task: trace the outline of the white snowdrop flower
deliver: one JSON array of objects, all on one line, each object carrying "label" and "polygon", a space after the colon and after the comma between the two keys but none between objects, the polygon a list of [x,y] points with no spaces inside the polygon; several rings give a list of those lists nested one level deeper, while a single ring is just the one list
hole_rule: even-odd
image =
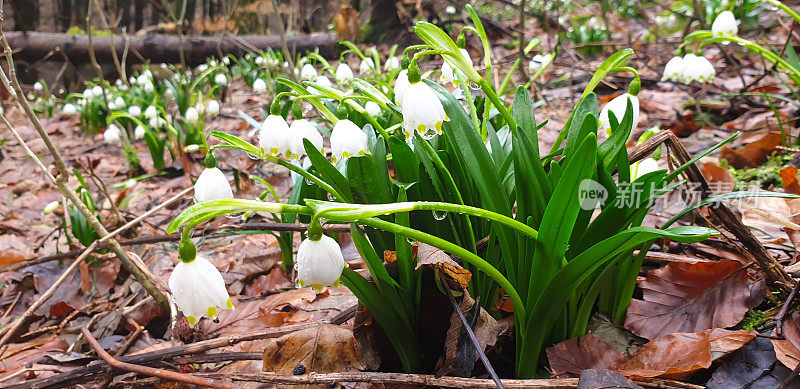
[{"label": "white snowdrop flower", "polygon": [[194,107],[188,107],[184,116],[184,117],[187,121],[194,122],[198,121],[199,119],[199,114],[198,110]]},{"label": "white snowdrop flower", "polygon": [[694,74],[699,66],[697,62],[699,58],[693,53],[686,53],[682,59],[682,72],[680,77],[680,81],[686,84],[688,84],[694,81]]},{"label": "white snowdrop flower", "polygon": [[118,87],[123,87],[124,85],[123,81],[121,79],[117,79],[115,82],[115,85]]},{"label": "white snowdrop flower", "polygon": [[42,83],[37,81],[33,86],[34,90],[37,91],[43,91],[44,88]]},{"label": "white snowdrop flower", "polygon": [[448,5],[445,10],[447,14],[452,15],[453,15],[457,12],[456,7],[452,5]]},{"label": "white snowdrop flower", "polygon": [[143,85],[148,83],[151,82],[151,78],[149,77],[145,74],[142,74],[138,76],[137,81],[138,84],[142,84]]},{"label": "white snowdrop flower", "polygon": [[337,82],[341,84],[345,83],[350,80],[354,77],[353,73],[349,66],[345,63],[341,63],[337,68],[335,75]]},{"label": "white snowdrop flower", "polygon": [[271,155],[276,156],[283,153],[285,155],[289,153],[289,146],[291,133],[289,125],[283,117],[279,115],[269,115],[262,124],[259,133],[259,145]]},{"label": "white snowdrop flower", "polygon": [[424,139],[429,139],[438,134],[442,134],[442,121],[449,121],[441,103],[432,88],[423,82],[419,82],[409,85],[403,96],[402,109],[403,123],[403,127],[407,140],[410,140],[415,131]]},{"label": "white snowdrop flower", "polygon": [[91,88],[87,88],[89,89],[85,89],[82,94],[83,97],[88,99],[93,97],[93,92]]},{"label": "white snowdrop flower", "polygon": [[136,105],[133,105],[128,108],[128,113],[133,116],[136,117],[137,117],[141,116],[142,112],[142,111],[140,107]]},{"label": "white snowdrop flower", "polygon": [[77,109],[74,104],[68,103],[64,105],[62,109],[62,112],[66,114],[73,114],[77,112]]},{"label": "white snowdrop flower", "polygon": [[662,80],[677,81],[681,79],[684,73],[684,65],[683,58],[679,56],[676,56],[671,59],[668,62],[665,66],[661,81]]},{"label": "white snowdrop flower", "polygon": [[214,99],[210,100],[206,103],[205,112],[212,115],[216,115],[219,114],[220,110],[220,105],[218,101]]},{"label": "white snowdrop flower", "polygon": [[144,112],[144,116],[149,119],[152,119],[158,117],[158,111],[155,106],[150,105],[146,108]]},{"label": "white snowdrop flower", "polygon": [[338,121],[332,130],[330,138],[332,154],[334,161],[343,160],[353,156],[365,155],[369,153],[367,146],[367,136],[356,124],[349,120],[344,119]]},{"label": "white snowdrop flower", "polygon": [[373,73],[375,68],[375,64],[372,58],[364,58],[361,62],[359,67],[359,71],[361,75],[369,74]]},{"label": "white snowdrop flower", "polygon": [[716,74],[715,69],[712,63],[706,58],[702,56],[698,56],[696,62],[699,66],[695,79],[701,82],[712,82]]},{"label": "white snowdrop flower", "polygon": [[396,104],[402,105],[402,98],[405,92],[408,88],[410,84],[408,79],[407,70],[402,70],[398,75],[395,81],[394,90],[395,97],[394,98]]},{"label": "white snowdrop flower", "polygon": [[196,70],[200,73],[201,73],[207,70],[208,69],[208,65],[206,64],[201,64],[197,66]]},{"label": "white snowdrop flower", "polygon": [[225,85],[227,82],[227,78],[224,74],[220,73],[217,73],[214,78],[214,82],[219,85]]},{"label": "white snowdrop flower", "polygon": [[300,77],[304,80],[310,81],[314,81],[317,78],[318,74],[316,70],[312,64],[306,63],[302,68],[300,75]]},{"label": "white snowdrop flower", "polygon": [[256,92],[262,93],[267,91],[267,86],[266,82],[262,79],[261,78],[257,78],[253,83],[253,90]]},{"label": "white snowdrop flower", "polygon": [[714,21],[711,28],[713,35],[718,36],[732,35],[736,35],[738,31],[737,21],[734,15],[731,11],[724,11],[718,15]]},{"label": "white snowdrop flower", "polygon": [[638,98],[627,93],[623,93],[606,104],[600,113],[599,122],[600,122],[599,131],[600,136],[605,135],[610,137],[612,129],[609,112],[612,112],[618,122],[622,121],[627,109],[628,100],[631,101],[633,112],[633,121],[631,131],[637,128],[639,117],[639,102]]},{"label": "white snowdrop flower", "polygon": [[230,65],[231,61],[229,57],[225,56],[227,57],[223,57],[222,60],[223,64],[228,65]]},{"label": "white snowdrop flower", "polygon": [[683,76],[681,77],[681,81],[688,84],[694,81],[703,82],[712,82],[715,75],[715,69],[709,60],[702,56],[696,56],[695,54],[689,53],[684,56],[683,61]]},{"label": "white snowdrop flower", "polygon": [[155,85],[151,82],[149,81],[145,83],[143,88],[145,92],[151,93],[154,92],[155,88]]},{"label": "white snowdrop flower", "polygon": [[116,142],[120,140],[121,132],[118,126],[114,124],[110,124],[107,128],[103,134],[104,141],[108,143]]},{"label": "white snowdrop flower", "polygon": [[119,107],[117,105],[114,101],[110,101],[108,104],[108,109],[111,110],[115,110]]},{"label": "white snowdrop flower", "polygon": [[254,61],[257,65],[261,65],[264,64],[264,58],[261,56],[257,56]]},{"label": "white snowdrop flower", "polygon": [[384,69],[389,71],[393,71],[401,68],[401,60],[397,57],[391,57],[386,59],[386,61],[384,65]]},{"label": "white snowdrop flower", "polygon": [[42,211],[42,215],[48,215],[52,213],[58,209],[60,207],[61,203],[61,202],[57,200],[51,202],[46,205]]},{"label": "white snowdrop flower", "polygon": [[529,71],[530,73],[534,73],[538,71],[541,67],[544,61],[544,57],[540,54],[535,54],[537,55],[534,55],[529,63]]},{"label": "white snowdrop flower", "polygon": [[368,114],[374,117],[376,116],[380,116],[381,112],[381,108],[380,105],[373,101],[368,101],[365,105],[365,109]]},{"label": "white snowdrop flower", "polygon": [[137,79],[135,77],[131,76],[130,78],[129,76],[129,84],[133,85],[137,84]]},{"label": "white snowdrop flower", "polygon": [[145,129],[141,125],[137,125],[134,131],[134,135],[135,139],[140,139],[144,138],[145,134]]},{"label": "white snowdrop flower", "polygon": [[224,280],[218,269],[208,260],[197,255],[191,262],[180,261],[175,267],[168,281],[169,287],[178,308],[183,312],[191,326],[195,325],[201,317],[205,315],[212,319],[217,317],[217,308],[226,309],[235,309],[227,292]]},{"label": "white snowdrop flower", "polygon": [[[452,64],[450,59],[448,56],[444,56],[444,61],[442,65],[441,72],[440,83],[444,84],[448,83],[452,83],[453,86],[457,86],[460,84],[459,77],[465,78],[464,74]],[[471,58],[467,50],[462,48],[463,49],[459,49],[459,54],[464,58],[471,64],[472,64]]]},{"label": "white snowdrop flower", "polygon": [[124,187],[127,189],[131,189],[135,186],[137,182],[135,179],[131,178],[123,182]]},{"label": "white snowdrop flower", "polygon": [[205,168],[196,181],[194,187],[194,197],[196,202],[202,202],[210,200],[233,198],[232,190],[226,177],[222,171],[219,168],[215,167],[213,168]]},{"label": "white snowdrop flower", "polygon": [[184,147],[184,151],[187,153],[192,153],[196,152],[200,150],[200,145],[196,144],[191,144]]},{"label": "white snowdrop flower", "polygon": [[153,79],[153,75],[151,71],[148,69],[146,69],[142,72],[141,77],[144,77],[149,80],[149,79]]},{"label": "white snowdrop flower", "polygon": [[332,83],[327,76],[322,75],[317,78],[315,82],[320,85],[324,87],[331,87],[332,85]]},{"label": "white snowdrop flower", "polygon": [[113,102],[114,105],[119,108],[122,108],[126,106],[126,104],[124,100],[121,96],[118,96]]},{"label": "white snowdrop flower", "polygon": [[297,160],[305,154],[305,148],[303,140],[308,139],[318,151],[323,149],[323,137],[310,121],[303,119],[298,119],[293,122],[290,127],[289,148],[289,154],[288,158],[292,160]]},{"label": "white snowdrop flower", "polygon": [[658,163],[655,159],[649,157],[637,162],[630,166],[631,172],[631,181],[634,181],[640,177],[644,176],[644,175],[655,171],[660,170]]},{"label": "white snowdrop flower", "polygon": [[159,65],[161,69],[167,69],[167,65],[166,63],[162,63]]},{"label": "white snowdrop flower", "polygon": [[103,95],[103,89],[101,86],[97,85],[92,88],[92,93],[94,96],[98,96],[98,97]]},{"label": "white snowdrop flower", "polygon": [[326,286],[339,286],[339,279],[346,264],[339,244],[333,239],[327,236],[322,235],[319,240],[312,240],[308,238],[303,241],[298,248],[297,257],[295,264],[295,269],[297,273],[297,279],[300,286],[311,286],[315,291],[319,292]]},{"label": "white snowdrop flower", "polygon": [[161,128],[161,127],[163,123],[163,119],[159,117],[154,117],[149,119],[149,126],[154,129],[156,129]]}]

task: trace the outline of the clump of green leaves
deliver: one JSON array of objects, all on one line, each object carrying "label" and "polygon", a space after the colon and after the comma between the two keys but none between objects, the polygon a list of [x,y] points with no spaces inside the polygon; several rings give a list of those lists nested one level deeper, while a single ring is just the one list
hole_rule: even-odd
[{"label": "clump of green leaves", "polygon": [[720,160],[720,166],[729,170],[733,176],[734,180],[734,186],[733,190],[740,191],[748,191],[751,185],[755,185],[764,190],[770,190],[783,187],[780,175],[780,170],[784,169],[794,158],[791,154],[780,152],[774,152],[765,163],[758,167],[737,169],[733,167],[724,159]]}]

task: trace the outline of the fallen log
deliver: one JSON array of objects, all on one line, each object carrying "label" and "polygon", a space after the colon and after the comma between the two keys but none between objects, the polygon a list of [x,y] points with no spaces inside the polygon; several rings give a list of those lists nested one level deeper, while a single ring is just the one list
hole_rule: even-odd
[{"label": "fallen log", "polygon": [[[127,43],[129,51],[127,58],[128,63],[147,61],[154,63],[180,63],[180,51],[181,41],[177,35],[159,34],[151,34],[144,36],[96,36],[92,37],[95,53],[99,62],[112,62],[112,41],[117,54],[121,55]],[[61,33],[31,32],[26,33],[14,31],[5,33],[10,45],[16,51],[15,58],[33,62],[45,57],[52,52],[61,52],[74,64],[89,63],[89,41],[85,34],[80,35]],[[224,54],[233,54],[239,56],[246,52],[256,50],[281,49],[281,41],[279,35],[241,35],[226,34],[218,36],[184,36],[183,41],[187,65],[193,66],[202,63],[209,57]],[[321,55],[328,57],[336,55],[336,35],[325,33],[290,35],[286,37],[288,49],[300,52],[313,50],[319,47]]]}]

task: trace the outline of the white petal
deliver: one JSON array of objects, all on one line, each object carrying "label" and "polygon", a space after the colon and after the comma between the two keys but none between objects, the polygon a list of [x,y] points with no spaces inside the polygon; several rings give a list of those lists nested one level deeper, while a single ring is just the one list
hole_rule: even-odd
[{"label": "white petal", "polygon": [[220,199],[233,198],[232,190],[228,181],[224,174],[220,169],[215,167],[215,168],[205,168],[195,183],[194,190],[195,194],[194,197],[197,202],[201,202],[209,200]]},{"label": "white petal", "polygon": [[259,135],[259,143],[262,148],[272,155],[276,156],[282,154],[287,154],[289,150],[290,132],[289,125],[283,117],[278,115],[269,115],[262,124]]},{"label": "white petal", "polygon": [[298,248],[297,257],[295,268],[297,272],[298,278],[301,284],[312,286],[315,290],[319,291],[322,287],[335,285],[341,276],[345,263],[341,250],[337,242],[333,239],[327,236],[323,235],[320,240],[314,241],[307,239],[302,242]]}]

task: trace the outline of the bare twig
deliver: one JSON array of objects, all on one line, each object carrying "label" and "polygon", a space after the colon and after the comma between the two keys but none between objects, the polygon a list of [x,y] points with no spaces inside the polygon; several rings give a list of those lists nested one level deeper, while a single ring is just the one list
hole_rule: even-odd
[{"label": "bare twig", "polygon": [[230,383],[217,381],[186,374],[179,373],[167,370],[138,365],[119,361],[106,352],[94,338],[89,330],[85,327],[80,330],[88,342],[100,358],[114,368],[127,371],[165,379],[172,381],[212,388],[227,389],[235,387]]},{"label": "bare twig", "polygon": [[781,309],[774,319],[776,328],[775,333],[778,336],[783,336],[782,332],[783,326],[783,321],[787,314],[795,298],[800,287],[800,283],[798,283],[793,289],[782,306]]},{"label": "bare twig", "polygon": [[[462,323],[462,327],[466,332],[476,351],[480,358],[482,363],[494,382],[497,388],[501,389],[505,389],[505,387],[494,370],[491,364],[483,351],[481,346],[470,324],[465,317],[457,302],[456,302],[451,290],[447,287],[447,294],[450,302]],[[480,311],[480,307],[477,301],[472,309]]]}]

